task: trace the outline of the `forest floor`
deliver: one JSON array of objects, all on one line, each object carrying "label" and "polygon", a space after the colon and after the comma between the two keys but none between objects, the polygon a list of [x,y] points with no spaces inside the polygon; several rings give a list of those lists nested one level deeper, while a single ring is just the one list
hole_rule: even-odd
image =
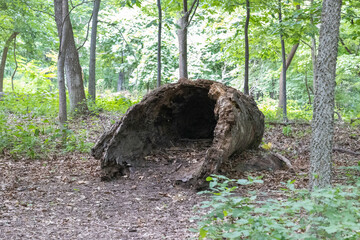
[{"label": "forest floor", "polygon": [[[196,227],[196,222],[190,219],[195,215],[193,207],[205,200],[206,196],[197,194],[194,190],[184,188],[175,184],[170,178],[171,174],[179,168],[177,159],[181,158],[191,161],[203,156],[207,142],[199,143],[189,143],[185,146],[179,145],[159,151],[157,155],[151,155],[145,158],[148,167],[137,169],[129,176],[106,182],[99,180],[101,176],[99,162],[87,154],[71,153],[65,154],[53,154],[46,159],[38,160],[19,159],[15,160],[5,155],[0,158],[0,239],[183,239],[196,238],[197,234],[189,231],[190,227]],[[239,173],[233,170],[223,174],[231,178],[246,178],[248,174],[255,176],[263,176],[264,184],[250,186],[254,190],[276,197],[284,181],[295,180],[295,187],[306,188],[308,184],[309,152],[311,129],[309,124],[291,124],[284,130],[282,124],[267,124],[263,142],[270,146],[272,151],[279,153],[289,159],[294,167],[294,171],[279,170],[274,172],[265,171],[249,173]],[[342,124],[336,124],[334,144],[336,148],[353,151],[346,153],[340,150],[334,152],[334,183],[346,183],[354,173],[340,167],[357,165],[360,160],[360,156],[353,153],[360,151],[360,128]],[[101,135],[101,128],[96,128],[93,132],[91,142]],[[104,115],[100,119],[106,129],[109,124],[109,117]],[[88,119],[90,127],[92,120]]]}]

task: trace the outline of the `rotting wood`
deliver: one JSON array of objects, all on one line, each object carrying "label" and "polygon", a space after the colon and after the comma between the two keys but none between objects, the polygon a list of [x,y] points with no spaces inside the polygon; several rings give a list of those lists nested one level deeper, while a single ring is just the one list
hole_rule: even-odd
[{"label": "rotting wood", "polygon": [[185,139],[201,140],[208,139],[211,144],[203,158],[188,168],[181,167],[173,178],[194,186],[201,185],[206,177],[218,171],[223,163],[229,160],[230,156],[248,149],[257,149],[261,141],[264,130],[264,116],[257,107],[252,97],[247,96],[235,89],[214,81],[206,80],[191,81],[182,79],[181,82],[165,85],[152,91],[139,103],[131,107],[124,116],[99,138],[91,152],[94,157],[101,160],[101,167],[105,175],[111,176],[123,172],[126,166],[139,167],[144,163],[144,156],[159,148],[171,147],[171,143]]}]

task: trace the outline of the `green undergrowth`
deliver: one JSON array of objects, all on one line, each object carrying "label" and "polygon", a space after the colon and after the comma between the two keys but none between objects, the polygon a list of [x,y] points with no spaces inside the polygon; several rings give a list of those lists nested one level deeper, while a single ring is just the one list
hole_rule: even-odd
[{"label": "green undergrowth", "polygon": [[243,195],[235,192],[239,185],[262,184],[261,180],[252,178],[235,180],[221,176],[215,175],[207,178],[210,183],[210,189],[199,194],[210,194],[209,200],[201,203],[198,212],[200,217],[196,217],[198,228],[191,230],[199,233],[199,239],[309,239],[349,239],[353,240],[360,239],[360,181],[358,177],[352,185],[345,186],[339,185],[329,188],[316,190],[311,193],[307,190],[295,188],[292,180],[285,184],[280,197],[274,198],[264,196],[260,198],[256,191],[249,191]]},{"label": "green undergrowth", "polygon": [[[307,103],[302,103],[298,101],[292,100],[287,100],[287,118],[292,121],[307,122],[312,120],[312,116],[313,106]],[[266,121],[280,122],[283,120],[282,113],[282,109],[278,109],[278,101],[273,99],[268,98],[264,98],[257,103],[260,110],[265,115]],[[341,120],[350,123],[352,119],[359,118],[360,114],[356,115],[353,111],[348,111],[344,109],[334,109],[341,116]],[[339,121],[337,113],[334,115],[335,121]],[[354,122],[354,125],[359,123]]]},{"label": "green undergrowth", "polygon": [[[89,152],[93,144],[93,140],[89,140],[93,130],[99,127],[97,116],[98,112],[110,112],[123,113],[132,105],[136,102],[121,96],[105,97],[99,97],[97,100],[97,105],[89,103],[89,108],[91,112],[91,117],[83,116],[74,116],[69,113],[69,120],[68,125],[64,128],[60,128],[58,122],[58,94],[44,91],[43,92],[22,94],[16,93],[11,93],[3,96],[0,101],[0,155],[7,154],[14,158],[42,158],[54,153],[81,152]],[[79,121],[79,118],[84,119],[88,119],[88,121]]]}]

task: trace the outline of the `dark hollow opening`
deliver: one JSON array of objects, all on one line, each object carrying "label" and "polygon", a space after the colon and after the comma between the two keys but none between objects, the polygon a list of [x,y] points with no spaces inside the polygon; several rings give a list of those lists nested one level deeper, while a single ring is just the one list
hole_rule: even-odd
[{"label": "dark hollow opening", "polygon": [[177,133],[180,138],[197,139],[202,139],[213,138],[214,130],[217,122],[214,115],[215,101],[209,98],[207,89],[197,88],[192,88],[184,91],[184,93],[175,97],[173,102],[174,106],[173,113],[173,123],[175,126]]}]

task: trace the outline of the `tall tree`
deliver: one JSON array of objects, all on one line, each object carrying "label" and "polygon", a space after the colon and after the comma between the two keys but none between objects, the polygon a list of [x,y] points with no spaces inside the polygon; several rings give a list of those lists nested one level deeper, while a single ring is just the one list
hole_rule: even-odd
[{"label": "tall tree", "polygon": [[187,0],[183,0],[183,11],[181,12],[181,16],[179,20],[178,19],[178,24],[179,28],[177,34],[178,34],[179,46],[179,77],[182,78],[188,78],[187,61],[187,39],[188,27],[194,15],[199,4],[199,0],[194,0],[191,6],[190,10],[188,10],[188,7]]},{"label": "tall tree", "polygon": [[101,0],[95,0],[94,2],[92,24],[91,36],[90,51],[89,73],[89,81],[88,90],[90,97],[94,102],[96,98],[96,45],[97,28],[98,18],[98,14],[100,7]]},{"label": "tall tree", "polygon": [[157,57],[157,87],[160,87],[161,83],[161,50],[162,28],[162,13],[161,4],[161,0],[157,0],[158,14],[158,40]]},{"label": "tall tree", "polygon": [[338,49],[339,29],[340,24],[342,0],[323,0],[321,22],[318,54],[316,66],[316,82],[314,103],[312,127],[311,156],[310,154],[310,189],[317,187],[325,187],[331,184],[332,154],[334,123],[334,98],[335,88],[336,66]]},{"label": "tall tree", "polygon": [[244,94],[249,94],[249,45],[248,32],[250,16],[250,1],[248,0],[246,0],[246,14],[245,31],[245,64],[244,83]]},{"label": "tall tree", "polygon": [[[118,92],[121,91],[125,90],[125,74],[124,70],[121,66],[120,69],[118,78],[117,89]],[[121,65],[124,63],[124,51],[122,48],[121,55]]]},{"label": "tall tree", "polygon": [[[313,89],[315,93],[315,88],[316,82],[315,84],[316,76],[316,65],[317,51],[317,47],[315,35],[314,34],[311,38],[311,42],[312,46],[311,51],[312,58],[313,70]],[[310,14],[310,21],[313,26],[314,24],[314,18],[313,14]],[[311,7],[315,6],[314,5],[314,0],[311,0]]]},{"label": "tall tree", "polygon": [[56,23],[58,31],[59,38],[61,39],[63,20],[62,16],[66,15],[69,19],[69,25],[67,35],[68,35],[66,47],[65,64],[66,81],[69,94],[70,104],[70,111],[80,113],[87,111],[87,107],[85,94],[82,75],[82,69],[80,65],[79,56],[78,51],[75,44],[74,36],[71,22],[69,16],[70,18],[69,8],[65,9],[62,8],[63,2],[64,1],[68,4],[68,0],[59,0],[54,0],[55,18]]},{"label": "tall tree", "polygon": [[[284,74],[284,71],[288,71],[287,70],[291,63],[295,55],[299,45],[299,41],[296,41],[298,42],[294,44],[291,50],[286,59],[285,69],[284,66],[281,70],[281,72],[279,80],[279,101],[278,106],[281,110],[282,109],[284,105],[284,101],[286,105],[286,93],[284,90],[286,91],[286,83],[286,79],[284,79],[284,75],[286,77],[286,73]],[[300,5],[296,5],[296,9],[298,10],[300,9]],[[285,96],[285,99],[282,98],[284,98]],[[284,87],[285,85],[285,89]]]},{"label": "tall tree", "polygon": [[3,92],[3,87],[4,73],[6,64],[7,56],[9,48],[9,47],[11,43],[16,37],[19,33],[20,32],[13,32],[9,37],[5,43],[3,50],[0,66],[0,92]]},{"label": "tall tree", "polygon": [[59,122],[63,127],[67,120],[66,90],[65,85],[65,73],[64,75],[65,67],[65,62],[67,47],[69,36],[70,20],[67,12],[68,6],[68,1],[64,0],[61,5],[54,5],[57,7],[61,7],[61,12],[62,14],[61,19],[61,23],[62,21],[59,37],[60,35],[60,44],[58,56],[57,71],[58,80],[59,96]]},{"label": "tall tree", "polygon": [[[286,96],[286,68],[287,70],[286,63],[285,44],[282,32],[280,32],[281,45],[282,59],[282,85],[281,83],[280,88],[279,97],[280,95],[283,97],[278,99],[281,99],[281,104],[283,112],[283,118],[286,123],[287,119],[287,115]],[[279,22],[281,26],[282,20],[282,13],[281,0],[278,1],[279,5]],[[282,27],[279,28],[282,29]]]}]

